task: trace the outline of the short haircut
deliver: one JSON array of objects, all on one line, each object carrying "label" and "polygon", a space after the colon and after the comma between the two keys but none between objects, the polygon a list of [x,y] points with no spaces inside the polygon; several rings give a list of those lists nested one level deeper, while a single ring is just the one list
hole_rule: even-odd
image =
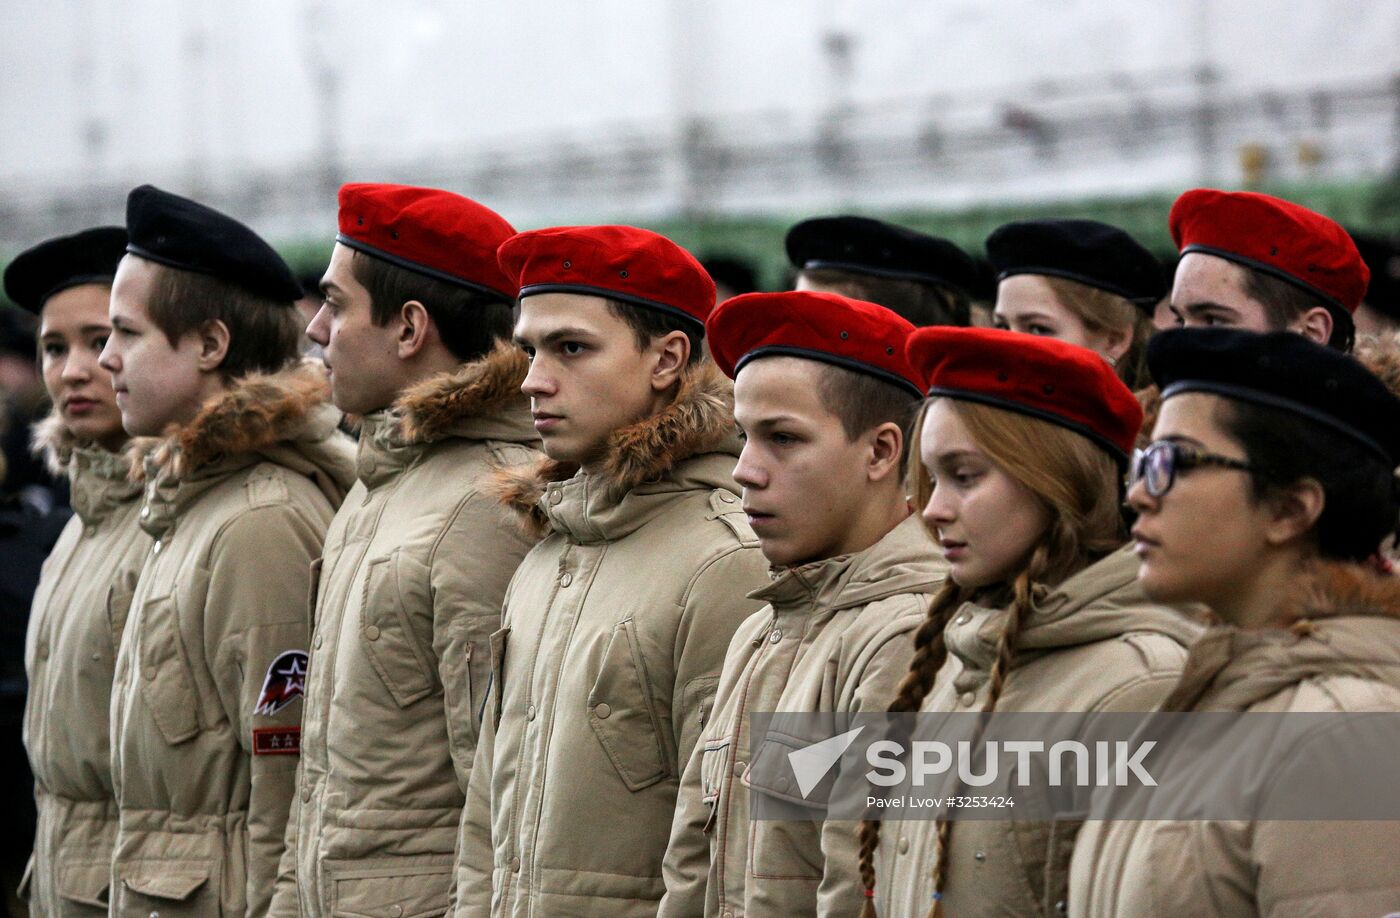
[{"label": "short haircut", "polygon": [[369,293],[371,305],[371,320],[381,328],[399,313],[404,303],[414,301],[421,303],[436,326],[444,345],[458,361],[467,362],[479,359],[491,351],[499,340],[510,340],[513,324],[512,301],[501,294],[444,282],[354,249],[351,262],[352,275]]},{"label": "short haircut", "polygon": [[228,350],[218,370],[226,381],[256,372],[273,373],[283,369],[299,357],[302,320],[290,301],[284,302],[268,298],[220,278],[156,263],[158,269],[147,311],[152,321],[165,335],[172,347],[188,333],[197,331],[210,321],[220,320],[230,332]]},{"label": "short haircut", "polygon": [[687,366],[697,364],[704,357],[703,340],[703,327],[699,322],[683,319],[662,311],[608,298],[608,308],[613,315],[625,322],[632,331],[637,348],[641,351],[648,347],[654,339],[676,331],[684,332],[691,345]]},{"label": "short haircut", "polygon": [[886,307],[918,327],[937,326],[966,326],[970,324],[970,300],[966,293],[954,287],[912,279],[890,278],[845,271],[832,268],[802,269],[800,275],[811,282],[841,295]]},{"label": "short haircut", "polygon": [[1245,276],[1244,288],[1247,295],[1264,306],[1267,326],[1272,330],[1285,330],[1289,324],[1314,308],[1325,308],[1333,318],[1333,331],[1327,345],[1345,352],[1350,352],[1354,337],[1354,325],[1350,317],[1319,295],[1311,292],[1294,283],[1256,269],[1243,266]]},{"label": "short haircut", "polygon": [[894,384],[868,374],[825,363],[818,362],[821,371],[818,376],[818,394],[827,408],[840,422],[849,442],[870,430],[887,422],[897,424],[904,435],[900,463],[900,478],[904,476],[911,446],[911,428],[921,400],[918,396]]}]

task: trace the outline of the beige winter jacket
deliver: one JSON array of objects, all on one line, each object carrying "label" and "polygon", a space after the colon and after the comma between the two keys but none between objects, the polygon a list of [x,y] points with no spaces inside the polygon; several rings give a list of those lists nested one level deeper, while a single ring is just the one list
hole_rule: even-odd
[{"label": "beige winter jacket", "polygon": [[152,540],[137,524],[142,484],[129,479],[131,457],[74,441],[56,416],[49,417],[36,428],[36,444],[45,450],[51,470],[67,474],[74,513],[43,568],[29,619],[25,655],[29,686],[25,709],[24,740],[34,775],[38,820],[28,886],[30,913],[35,916],[93,916],[106,913],[117,818],[112,786],[109,711],[115,656],[138,574]]},{"label": "beige winter jacket", "polygon": [[731,641],[712,715],[682,780],[680,800],[665,863],[667,890],[660,912],[662,916],[778,916],[857,913],[864,899],[857,866],[856,824],[848,821],[751,821],[749,804],[750,712],[850,712],[886,710],[908,668],[913,651],[911,634],[925,618],[932,597],[946,576],[946,563],[918,518],[912,515],[867,550],[778,572],[773,583],[749,595],[769,604],[748,619]]},{"label": "beige winter jacket", "polygon": [[505,346],[478,361],[424,381],[403,393],[393,409],[363,418],[357,463],[358,480],[329,528],[322,561],[303,728],[299,781],[273,914],[286,916],[377,915],[427,916],[444,913],[451,900],[454,848],[476,741],[476,716],[489,674],[489,636],[499,628],[502,599],[512,574],[531,545],[514,516],[481,488],[495,467],[535,461],[537,439],[520,385],[529,366],[523,351]]},{"label": "beige winter jacket", "polygon": [[114,916],[265,915],[273,889],[294,785],[309,628],[313,562],[320,554],[324,532],[353,477],[353,444],[336,427],[339,414],[326,401],[325,371],[307,364],[272,376],[250,376],[204,406],[199,415],[153,448],[145,457],[146,495],[139,523],[155,540],[137,584],[120,649],[112,695],[112,768],[119,818],[111,896]]},{"label": "beige winter jacket", "polygon": [[675,401],[661,413],[615,433],[605,472],[587,475],[547,460],[511,478],[505,499],[548,533],[523,561],[507,592],[501,629],[491,639],[493,675],[463,819],[456,906],[460,915],[602,916],[610,918],[653,915],[664,890],[661,867],[674,812],[680,771],[689,758],[712,700],[725,649],[739,624],[761,605],[745,595],[768,580],[767,568],[736,497],[732,476],[738,444],[732,421],[732,387],[706,362],[689,372]]},{"label": "beige winter jacket", "polygon": [[[1181,674],[1189,646],[1202,629],[1177,610],[1149,602],[1136,582],[1138,561],[1126,547],[1079,572],[1053,590],[1041,590],[1019,639],[1017,663],[1006,677],[997,712],[1149,712],[1161,705]],[[1063,913],[1070,855],[1080,823],[1015,822],[1007,820],[966,820],[953,823],[943,903],[949,917],[1053,915]],[[990,671],[1008,612],[968,603],[954,616],[945,633],[950,657],[921,710],[979,712],[986,701]],[[876,897],[880,918],[924,918],[932,900],[937,821],[885,820],[877,856]]]},{"label": "beige winter jacket", "polygon": [[[1076,847],[1071,873],[1070,911],[1072,915],[1136,918],[1176,915],[1228,918],[1374,918],[1400,912],[1400,822],[1378,821],[1297,821],[1087,822]],[[1192,650],[1182,681],[1163,708],[1170,711],[1285,712],[1400,712],[1400,579],[1370,573],[1358,565],[1325,564],[1308,573],[1297,588],[1286,592],[1290,615],[1301,621],[1292,629],[1245,632],[1223,627],[1211,630]]]}]

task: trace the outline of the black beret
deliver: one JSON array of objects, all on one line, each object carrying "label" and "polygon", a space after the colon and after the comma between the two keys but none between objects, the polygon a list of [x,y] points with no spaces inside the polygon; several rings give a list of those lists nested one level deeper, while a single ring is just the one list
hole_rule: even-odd
[{"label": "black beret", "polygon": [[1352,236],[1363,259],[1370,271],[1369,283],[1364,299],[1365,304],[1394,319],[1400,319],[1400,245],[1396,239],[1352,232]]},{"label": "black beret", "polygon": [[49,239],[21,253],[5,268],[4,287],[7,296],[25,310],[38,314],[48,298],[67,288],[87,283],[110,283],[127,246],[127,233],[120,227],[97,227],[74,234]]},{"label": "black beret", "polygon": [[1163,400],[1184,392],[1204,392],[1290,411],[1339,432],[1373,451],[1391,467],[1400,466],[1400,400],[1357,360],[1333,348],[1318,344],[1295,332],[1280,331],[1261,334],[1234,328],[1170,329],[1151,337],[1146,354],[1152,377],[1161,388]]},{"label": "black beret", "polygon": [[1123,297],[1150,311],[1168,290],[1161,264],[1149,251],[1122,229],[1096,221],[1072,219],[1043,219],[1012,222],[999,227],[986,240],[986,250],[999,279],[1021,274],[1031,274],[1065,278]]},{"label": "black beret", "polygon": [[213,276],[271,300],[290,304],[303,295],[289,267],[270,245],[244,224],[206,206],[148,185],[143,185],[130,192],[127,203],[127,230],[130,236],[127,251],[142,258],[167,266]]},{"label": "black beret", "polygon": [[977,284],[977,267],[969,255],[949,241],[878,220],[855,216],[833,216],[806,220],[792,227],[786,237],[786,250],[791,264],[799,270],[829,268],[853,273],[942,284],[967,292]]}]

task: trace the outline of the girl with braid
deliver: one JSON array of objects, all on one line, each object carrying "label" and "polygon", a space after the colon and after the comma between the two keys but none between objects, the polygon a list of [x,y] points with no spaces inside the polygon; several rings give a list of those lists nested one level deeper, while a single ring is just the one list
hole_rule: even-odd
[{"label": "girl with braid", "polygon": [[[890,709],[894,712],[1151,711],[1175,684],[1198,626],[1174,608],[1150,602],[1136,584],[1137,560],[1123,546],[1127,536],[1120,510],[1124,468],[1143,415],[1136,401],[1108,364],[1094,352],[1057,340],[992,329],[925,328],[910,337],[910,361],[925,372],[928,396],[915,441],[920,446],[912,470],[924,523],[946,552],[951,572],[915,637],[915,655]],[[860,825],[859,866],[867,895],[861,918],[1017,916],[1063,914],[1069,859],[1078,825],[1000,821],[886,821]]]}]

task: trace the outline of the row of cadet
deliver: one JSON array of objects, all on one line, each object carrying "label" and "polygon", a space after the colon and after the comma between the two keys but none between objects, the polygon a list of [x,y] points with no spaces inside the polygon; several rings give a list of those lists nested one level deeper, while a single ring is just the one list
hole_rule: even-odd
[{"label": "row of cadet", "polygon": [[[299,287],[272,248],[230,216],[147,185],[130,192],[126,225],[45,241],[5,270],[8,296],[40,317],[40,361],[55,408],[35,442],[69,478],[75,514],[42,571],[25,645],[30,691],[24,726],[40,819],[25,889],[34,915],[512,916],[1023,915],[1380,915],[1400,910],[1396,823],[1102,823],[751,821],[748,715],[764,711],[1400,711],[1400,585],[1386,561],[1400,505],[1399,358],[1378,338],[1346,353],[1369,274],[1351,238],[1333,221],[1277,198],[1197,189],[1177,200],[1170,225],[1183,253],[1167,305],[1190,326],[1140,341],[1095,318],[1156,303],[1137,244],[1105,225],[1055,220],[1013,224],[993,236],[1005,329],[923,326],[848,293],[890,288],[959,258],[947,244],[847,218],[801,225],[799,290],[715,300],[715,285],[694,257],[655,232],[614,225],[516,231],[487,207],[447,191],[357,183],[341,188],[337,240],[307,334],[325,360],[300,359]],[[1156,384],[1136,397],[1121,375],[1134,346]],[[1056,338],[1069,316],[1097,336],[1099,352]]]}]

